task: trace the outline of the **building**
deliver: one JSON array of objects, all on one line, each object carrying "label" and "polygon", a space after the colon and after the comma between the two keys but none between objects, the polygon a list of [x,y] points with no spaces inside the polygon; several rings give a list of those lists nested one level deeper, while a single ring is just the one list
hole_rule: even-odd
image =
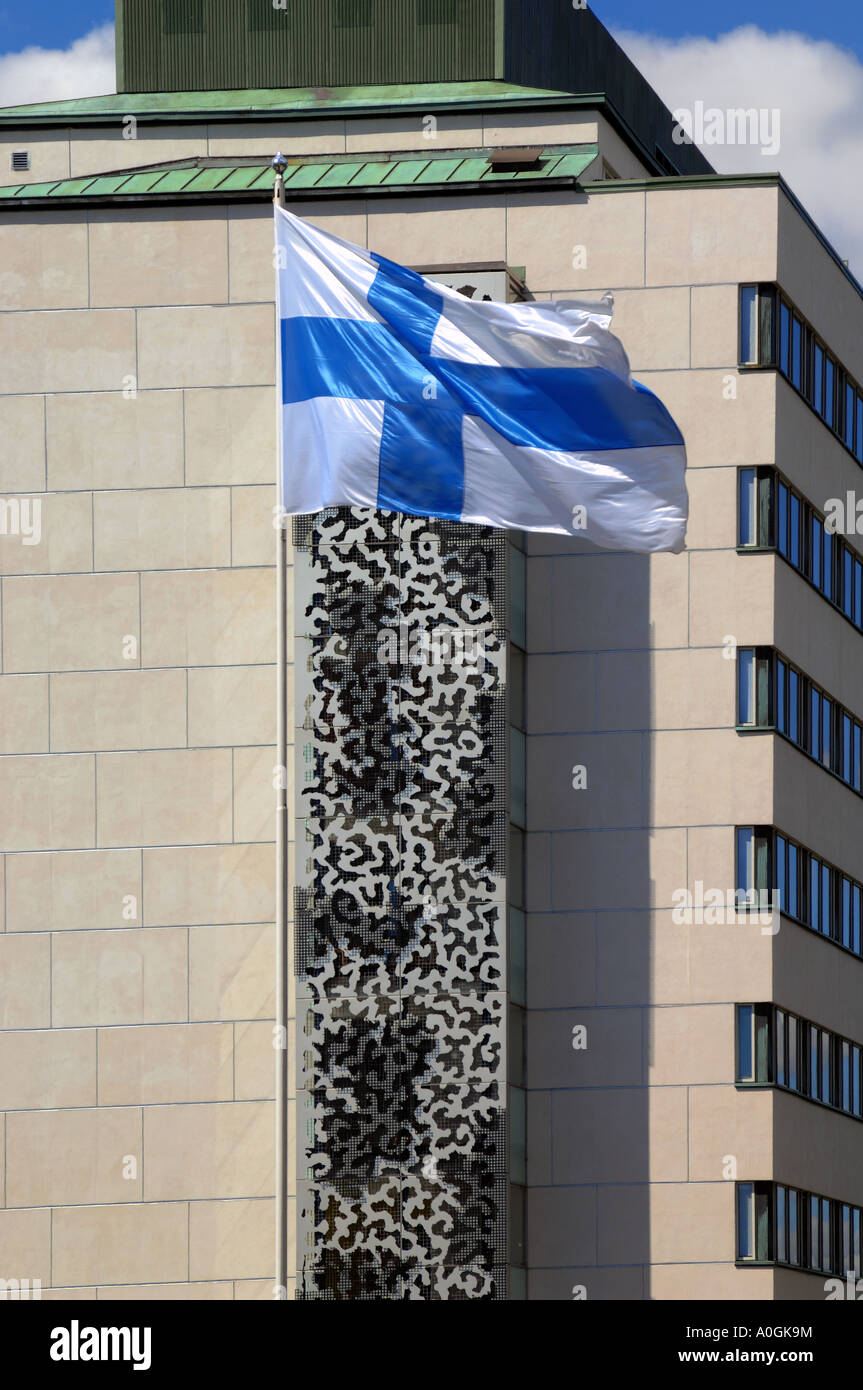
[{"label": "building", "polygon": [[[288,1298],[823,1299],[827,1275],[860,1270],[861,950],[861,788],[863,549],[824,527],[863,463],[863,292],[779,176],[717,177],[592,14],[559,0],[359,0],[287,4],[118,0],[118,95],[0,111],[0,488],[3,497],[0,821],[5,915],[0,942],[0,1105],[5,1113],[0,1277],[41,1282],[43,1298],[273,1298],[276,1226],[289,1224]],[[480,295],[615,296],[615,325],[638,377],[667,403],[688,441],[691,521],[684,555],[600,553],[581,542],[341,512],[290,526],[291,1075],[289,1180],[277,1201],[274,1081],[276,675],[272,155],[285,151],[288,205],[336,234]],[[737,890],[779,890],[782,913],[718,908]]]}]

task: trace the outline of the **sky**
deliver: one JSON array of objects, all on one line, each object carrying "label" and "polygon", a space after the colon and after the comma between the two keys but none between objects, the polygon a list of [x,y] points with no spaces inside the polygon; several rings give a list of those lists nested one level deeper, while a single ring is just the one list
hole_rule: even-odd
[{"label": "sky", "polygon": [[[705,137],[727,130],[727,121],[709,123],[708,112],[744,108],[762,112],[760,134],[755,142],[703,144],[704,152],[719,172],[780,172],[859,279],[863,279],[863,15],[861,0],[728,0],[712,5],[681,0],[592,0],[590,5],[674,112],[704,113]],[[0,106],[104,93],[114,90],[113,0],[38,0],[38,4],[0,0]]]},{"label": "sky", "polygon": [[694,4],[690,0],[618,0],[591,0],[590,7],[610,30],[631,30],[659,35],[665,38],[703,37],[714,39],[742,26],[753,24],[770,33],[785,31],[798,32],[814,39],[825,39],[854,50],[863,62],[863,9],[857,0],[768,0],[724,0],[719,4]]}]

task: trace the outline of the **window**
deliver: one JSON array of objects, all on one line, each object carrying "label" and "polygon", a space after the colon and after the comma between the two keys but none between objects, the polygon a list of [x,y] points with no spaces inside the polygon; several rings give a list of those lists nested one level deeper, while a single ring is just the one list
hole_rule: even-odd
[{"label": "window", "polygon": [[764,1004],[741,1004],[736,1006],[736,1083],[740,1085],[775,1085],[861,1120],[861,1060],[863,1049],[860,1045],[768,1002]]},{"label": "window", "polygon": [[[842,1253],[841,1269],[844,1274],[850,1273],[856,1277],[859,1273],[859,1210],[851,1207],[847,1204],[841,1204],[841,1231]],[[858,1219],[855,1233],[854,1219],[855,1214]]]},{"label": "window", "polygon": [[737,1188],[737,1260],[754,1260],[755,1253],[754,1183],[738,1183]]},{"label": "window", "polygon": [[757,365],[759,360],[758,349],[758,290],[756,286],[744,286],[741,291],[740,330],[740,362],[744,365]]},{"label": "window", "polygon": [[778,1184],[775,1190],[775,1259],[781,1263],[788,1263],[788,1238],[787,1207],[788,1189]]},{"label": "window", "polygon": [[822,695],[821,704],[822,726],[820,756],[821,763],[831,770],[835,770],[835,763],[833,741],[833,725],[834,705],[828,696]]},{"label": "window", "polygon": [[859,1275],[861,1264],[861,1209],[848,1203],[778,1184],[759,1182],[739,1182],[736,1193],[737,1259],[742,1262],[774,1263],[812,1272]]},{"label": "window", "polygon": [[810,1201],[810,1262],[811,1268],[829,1273],[833,1269],[832,1246],[832,1205],[828,1199],[811,1196]]},{"label": "window", "polygon": [[808,1095],[814,1099],[820,1099],[819,1037],[819,1030],[813,1025],[809,1025],[808,1032],[809,1076],[808,1087]]},{"label": "window", "polygon": [[13,151],[11,158],[11,167],[14,172],[24,172],[30,170],[30,156],[29,151]]},{"label": "window", "polygon": [[821,889],[820,924],[821,934],[829,937],[833,935],[832,909],[832,891],[831,893],[833,875],[828,865],[822,863],[820,867]]},{"label": "window", "polygon": [[800,1084],[798,1065],[798,1058],[800,1034],[800,1023],[793,1015],[788,1015],[787,1020],[787,1054],[788,1058],[787,1081],[788,1088],[793,1091],[797,1091]]},{"label": "window", "polygon": [[845,1111],[850,1111],[851,1107],[851,1044],[843,1040],[841,1044],[841,1062],[840,1093],[839,1106]]},{"label": "window", "polygon": [[777,547],[780,554],[787,558],[789,554],[788,518],[789,489],[781,480],[778,485],[777,522]]},{"label": "window", "polygon": [[787,1028],[788,1020],[784,1012],[776,1009],[775,1018],[774,1044],[775,1056],[775,1080],[777,1085],[786,1086],[788,1081],[786,1060],[787,1044]]},{"label": "window", "polygon": [[825,364],[824,397],[823,402],[823,416],[827,424],[832,427],[834,420],[835,394],[834,373],[835,369],[833,361],[828,358]]},{"label": "window", "polygon": [[770,1033],[772,1005],[738,1005],[737,1010],[737,1081],[742,1083],[769,1084],[771,1080],[770,1069]]},{"label": "window", "polygon": [[777,906],[782,913],[863,958],[863,886],[771,826],[737,826],[735,844],[738,911],[761,904],[764,911],[772,893],[777,894]]},{"label": "window", "polygon": [[821,720],[821,698],[820,691],[816,688],[810,688],[809,713],[809,738],[807,746],[807,750],[813,758],[819,759]]},{"label": "window", "polygon": [[739,527],[738,544],[742,547],[771,548],[774,544],[774,495],[777,476],[772,468],[748,469],[739,470],[738,484],[739,494]]},{"label": "window", "polygon": [[863,776],[860,759],[863,742],[863,725],[848,711],[778,653],[769,648],[739,648],[737,655],[737,728],[767,731],[774,729],[860,795]]},{"label": "window", "polygon": [[799,1231],[800,1227],[798,1193],[792,1189],[787,1192],[788,1208],[788,1263],[795,1265],[800,1261]]},{"label": "window", "polygon": [[794,742],[798,742],[800,735],[800,678],[797,670],[788,666],[787,671],[788,699],[788,708],[787,729],[788,735]]},{"label": "window", "polygon": [[799,1241],[798,1194],[796,1190],[777,1185],[775,1191],[774,1216],[775,1220],[774,1257],[778,1263],[794,1265],[799,1264]]},{"label": "window", "polygon": [[792,346],[791,369],[791,379],[794,386],[800,391],[802,383],[802,324],[795,314],[792,318]]},{"label": "window", "polygon": [[822,525],[822,531],[821,546],[823,558],[822,590],[825,597],[833,602],[835,592],[834,585],[834,560],[835,548],[834,543],[836,539],[826,527]]},{"label": "window", "polygon": [[811,329],[804,323],[802,323],[801,332],[801,379],[800,388],[805,397],[811,402],[813,389],[813,362],[814,336]]},{"label": "window", "polygon": [[851,949],[852,943],[852,885],[850,880],[842,875],[841,884],[841,942],[847,949]]},{"label": "window", "polygon": [[780,369],[786,377],[789,373],[790,351],[790,327],[791,321],[790,310],[787,303],[783,300],[780,306],[780,327],[779,360]]},{"label": "window", "polygon": [[746,1006],[740,1005],[737,1010],[738,1031],[737,1036],[737,1077],[738,1081],[751,1081],[755,1079],[754,1058],[754,1010],[752,1006]]},{"label": "window", "polygon": [[776,296],[774,287],[769,286],[742,286],[741,291],[740,341],[740,361],[742,365],[763,366],[775,365],[775,306]]},{"label": "window", "polygon": [[767,1262],[770,1258],[770,1242],[773,1214],[770,1209],[772,1194],[770,1183],[737,1183],[737,1259],[743,1261]]},{"label": "window", "polygon": [[863,563],[846,539],[829,529],[822,515],[773,468],[740,468],[738,475],[738,549],[774,549],[818,590],[820,594],[848,619],[859,631],[863,631]]},{"label": "window", "polygon": [[741,285],[740,292],[740,366],[774,366],[806,400],[848,451],[863,465],[863,392],[776,285]]},{"label": "window", "polygon": [[812,581],[819,590],[824,594],[822,553],[823,549],[824,529],[823,523],[817,515],[813,514],[811,524],[811,575]]},{"label": "window", "polygon": [[792,491],[789,496],[789,520],[790,532],[788,540],[788,557],[795,568],[799,569],[801,564],[801,539],[800,528],[802,507],[800,497]]},{"label": "window", "polygon": [[770,727],[772,722],[772,678],[773,652],[767,648],[741,648],[738,652],[738,725],[765,728]]},{"label": "window", "polygon": [[738,653],[738,724],[743,725],[757,725],[756,703],[755,649],[740,649]]},{"label": "window", "polygon": [[737,885],[738,903],[740,910],[758,906],[760,894],[765,894],[773,886],[770,882],[770,872],[771,830],[761,827],[739,827],[737,833]]},{"label": "window", "polygon": [[779,733],[787,734],[788,723],[787,708],[787,678],[789,671],[787,664],[777,657],[776,670],[776,726]]}]

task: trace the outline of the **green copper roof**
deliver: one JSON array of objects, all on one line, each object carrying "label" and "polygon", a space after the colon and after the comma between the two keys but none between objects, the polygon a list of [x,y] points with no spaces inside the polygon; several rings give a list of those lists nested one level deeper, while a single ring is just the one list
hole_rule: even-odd
[{"label": "green copper roof", "polygon": [[[545,149],[534,167],[492,167],[488,151],[429,156],[414,155],[389,159],[336,158],[290,162],[284,178],[287,197],[334,195],[345,197],[358,193],[367,196],[373,192],[461,190],[553,180],[574,181],[598,157],[596,144]],[[141,200],[146,202],[191,199],[210,201],[272,195],[274,176],[269,161],[201,159],[137,170],[49,182],[21,184],[0,188],[0,207],[8,209],[50,200],[83,202]]]},{"label": "green copper roof", "polygon": [[140,119],[183,120],[265,116],[287,118],[328,113],[342,115],[352,112],[376,111],[391,114],[406,107],[436,112],[448,107],[484,107],[490,105],[534,105],[538,103],[581,104],[591,99],[542,88],[522,87],[498,80],[477,82],[346,87],[327,89],[301,88],[116,94],[0,108],[0,124],[53,124],[114,122],[131,113]]}]

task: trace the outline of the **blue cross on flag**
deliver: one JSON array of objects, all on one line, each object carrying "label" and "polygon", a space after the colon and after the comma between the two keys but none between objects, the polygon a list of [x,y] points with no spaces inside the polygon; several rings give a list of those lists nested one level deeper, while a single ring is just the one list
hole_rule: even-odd
[{"label": "blue cross on flag", "polygon": [[683,550],[688,509],[684,438],[658,397],[632,379],[624,347],[610,331],[612,299],[508,304],[475,301],[304,222],[276,206],[277,290],[281,400],[281,503],[286,514],[314,513],[328,506],[354,505],[502,527],[583,536],[600,546],[641,551]]}]

